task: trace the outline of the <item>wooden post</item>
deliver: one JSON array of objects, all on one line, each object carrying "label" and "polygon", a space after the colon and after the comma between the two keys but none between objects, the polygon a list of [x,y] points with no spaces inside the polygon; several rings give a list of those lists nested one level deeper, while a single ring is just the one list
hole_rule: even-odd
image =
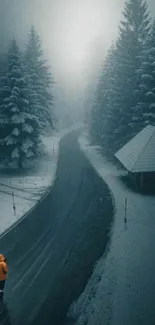
[{"label": "wooden post", "polygon": [[13,205],[14,216],[16,216],[16,209],[14,196],[14,192],[12,191]]},{"label": "wooden post", "polygon": [[127,221],[127,198],[125,198],[125,209],[124,222],[126,225]]}]

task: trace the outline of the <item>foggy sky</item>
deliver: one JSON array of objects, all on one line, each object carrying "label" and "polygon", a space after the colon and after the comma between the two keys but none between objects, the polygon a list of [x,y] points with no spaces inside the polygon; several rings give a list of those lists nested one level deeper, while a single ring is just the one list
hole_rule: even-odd
[{"label": "foggy sky", "polygon": [[[83,92],[86,86],[90,82],[89,78],[94,78],[106,52],[110,46],[112,41],[116,38],[119,23],[124,5],[124,0],[33,0],[0,0],[0,30],[1,40],[5,48],[8,38],[15,36],[20,44],[25,44],[28,31],[33,23],[36,26],[43,42],[43,47],[47,57],[48,57],[52,66],[54,76],[58,84],[59,88],[57,88],[58,92],[61,90],[61,95],[59,99],[59,106],[62,106],[62,110],[69,106],[74,106],[76,101],[76,106],[80,106],[82,101]],[[155,14],[155,0],[148,0],[149,7],[153,16]]]}]

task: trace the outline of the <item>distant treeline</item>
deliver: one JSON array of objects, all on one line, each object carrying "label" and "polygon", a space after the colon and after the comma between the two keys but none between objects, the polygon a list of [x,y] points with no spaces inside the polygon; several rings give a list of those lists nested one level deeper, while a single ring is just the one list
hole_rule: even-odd
[{"label": "distant treeline", "polygon": [[99,144],[107,151],[113,153],[121,147],[143,128],[148,124],[155,124],[155,21],[151,20],[146,1],[142,0],[128,0],[125,4],[122,21],[120,23],[118,36],[116,41],[109,50],[101,71],[89,122],[90,135],[93,141]]},{"label": "distant treeline", "polygon": [[32,27],[28,36],[28,41],[24,51],[21,52],[15,39],[11,40],[7,55],[1,55],[0,60],[0,160],[7,164],[12,163],[18,167],[21,168],[25,162],[31,160],[40,154],[41,136],[48,127],[54,129],[55,125],[55,119],[53,115],[53,81],[50,69],[43,57],[43,52],[40,39],[34,27]]}]

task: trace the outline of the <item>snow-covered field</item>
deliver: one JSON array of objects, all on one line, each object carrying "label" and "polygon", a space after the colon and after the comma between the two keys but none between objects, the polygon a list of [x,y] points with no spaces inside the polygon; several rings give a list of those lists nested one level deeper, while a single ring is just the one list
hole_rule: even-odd
[{"label": "snow-covered field", "polygon": [[[155,260],[154,256],[155,244],[155,196],[145,196],[130,190],[121,179],[121,176],[124,172],[111,163],[106,161],[100,153],[100,148],[90,146],[86,135],[82,135],[79,140],[82,149],[98,173],[106,182],[113,193],[115,205],[115,219],[111,235],[111,241],[106,252],[98,262],[95,267],[93,274],[86,287],[84,292],[74,304],[70,308],[69,314],[75,318],[74,324],[79,325],[135,325],[139,324],[144,325],[154,325],[155,317],[154,299],[155,295]],[[124,223],[124,203],[126,197],[127,199],[127,224]]]},{"label": "snow-covered field", "polygon": [[[43,138],[43,142],[45,146],[46,155],[37,162],[36,166],[32,168],[27,170],[23,170],[23,175],[19,176],[17,172],[11,170],[10,173],[6,170],[0,169],[0,234],[1,234],[16,222],[35,205],[48,190],[50,186],[54,183],[57,168],[57,164],[59,152],[59,142],[62,137],[66,134],[81,126],[80,125],[76,125],[53,135],[54,136],[48,136]],[[14,199],[16,210],[14,214],[13,206],[13,198],[12,191],[14,194]]]},{"label": "snow-covered field", "polygon": [[[19,176],[17,172],[11,170],[9,174],[7,170],[0,170],[0,233],[4,232],[10,226],[19,219],[27,212],[37,203],[47,190],[51,186],[55,176],[57,164],[60,135],[59,134],[52,137],[44,137],[43,140],[46,149],[46,153],[45,157],[40,158],[38,164],[34,167],[28,170],[23,170],[23,175]],[[13,206],[13,198],[12,193],[14,193],[14,199],[16,210],[14,214]]]}]

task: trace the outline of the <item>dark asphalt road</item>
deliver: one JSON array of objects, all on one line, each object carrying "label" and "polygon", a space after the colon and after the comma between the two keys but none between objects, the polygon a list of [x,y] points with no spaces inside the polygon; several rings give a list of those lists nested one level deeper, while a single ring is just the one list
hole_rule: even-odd
[{"label": "dark asphalt road", "polygon": [[64,324],[64,318],[70,304],[83,290],[89,277],[91,275],[94,264],[104,251],[108,238],[108,230],[112,220],[112,205],[108,190],[102,181],[96,174],[85,156],[79,147],[77,140],[78,132],[73,132],[63,138],[60,144],[60,157],[58,167],[56,182],[53,188],[44,200],[37,206],[33,212],[0,240],[0,250],[8,257],[9,273],[5,295],[6,307],[3,314],[0,319],[0,324],[11,325],[45,325],[49,324],[54,325],[60,325]]}]

